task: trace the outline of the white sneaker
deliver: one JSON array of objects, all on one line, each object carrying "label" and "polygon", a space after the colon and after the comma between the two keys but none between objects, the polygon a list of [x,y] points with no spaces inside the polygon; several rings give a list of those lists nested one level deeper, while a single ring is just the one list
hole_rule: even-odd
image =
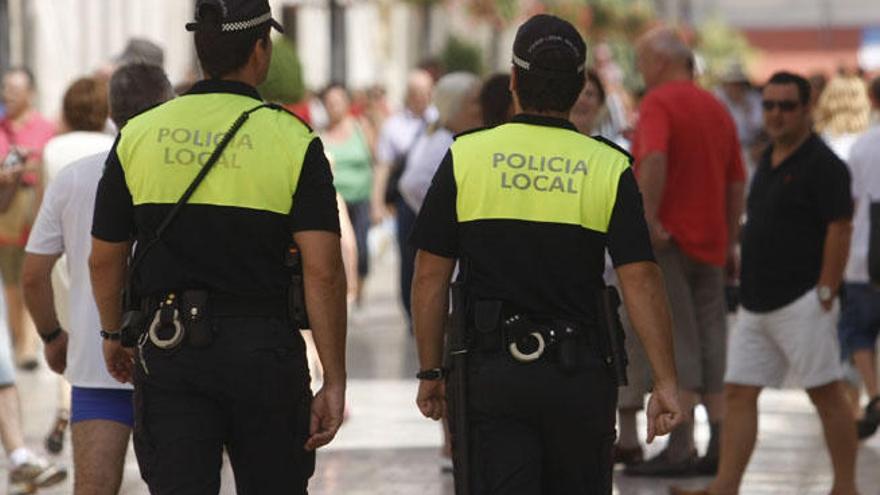
[{"label": "white sneaker", "polygon": [[29,461],[14,468],[10,471],[9,480],[9,487],[10,495],[26,495],[36,493],[38,488],[48,487],[64,481],[67,476],[67,470],[50,463],[43,459],[34,456]]}]

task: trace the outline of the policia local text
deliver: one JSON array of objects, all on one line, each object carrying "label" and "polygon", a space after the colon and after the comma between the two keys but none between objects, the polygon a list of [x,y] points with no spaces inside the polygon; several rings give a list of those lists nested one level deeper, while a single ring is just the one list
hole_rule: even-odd
[{"label": "policia local text", "polygon": [[[159,128],[157,142],[166,145],[163,152],[164,164],[169,165],[191,165],[196,163],[203,167],[215,148],[222,140],[226,133],[180,128]],[[241,168],[237,161],[237,154],[234,150],[239,148],[254,149],[253,143],[250,135],[243,133],[239,136],[235,136],[228,146],[228,152],[221,155],[216,165],[226,168]],[[167,146],[171,143],[183,146],[174,148]],[[203,148],[203,151],[192,148]]]},{"label": "policia local text", "polygon": [[[588,171],[585,160],[577,160],[560,156],[538,156],[515,153],[508,154],[500,153],[494,153],[492,159],[494,168],[504,167],[511,170],[504,170],[501,174],[501,188],[506,189],[533,190],[541,192],[561,192],[571,194],[578,194],[574,177],[566,177],[561,174],[572,176],[578,174],[586,175]],[[554,175],[514,172],[517,170],[526,170],[536,172],[550,172]]]}]

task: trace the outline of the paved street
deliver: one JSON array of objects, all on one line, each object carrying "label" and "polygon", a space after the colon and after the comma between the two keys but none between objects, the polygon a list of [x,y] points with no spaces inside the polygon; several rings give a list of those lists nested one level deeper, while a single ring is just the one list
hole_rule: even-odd
[{"label": "paved street", "polygon": [[[347,495],[452,495],[451,477],[439,471],[440,430],[438,425],[420,417],[414,405],[416,381],[411,378],[417,367],[413,343],[406,330],[397,304],[394,262],[391,252],[385,252],[374,265],[375,272],[367,289],[363,307],[354,311],[351,318],[349,353],[350,384],[348,397],[350,417],[333,444],[320,452],[310,492],[316,495],[342,494]],[[825,452],[819,423],[805,394],[797,391],[772,391],[762,397],[759,445],[745,479],[743,494],[827,494],[830,487],[830,462]],[[37,373],[21,373],[19,383],[23,401],[25,427],[30,445],[42,452],[42,439],[52,421],[56,400],[56,380],[43,366]],[[880,439],[880,434],[862,446],[859,455],[860,490],[862,494],[880,494]],[[643,495],[665,493],[670,480],[633,479],[617,475],[616,492],[622,495]],[[148,493],[139,477],[133,453],[129,451],[123,495],[140,495]],[[61,487],[39,492],[43,494],[70,494],[73,485],[69,482]],[[223,493],[234,494],[227,462]],[[64,452],[56,461],[71,466],[69,439]],[[701,447],[706,445],[708,430],[703,424],[697,430]],[[691,479],[681,484],[699,487],[706,479]],[[6,477],[6,465],[0,465],[0,476]],[[651,453],[660,450],[662,443],[651,446]],[[5,493],[5,480],[0,486],[0,493]]]}]

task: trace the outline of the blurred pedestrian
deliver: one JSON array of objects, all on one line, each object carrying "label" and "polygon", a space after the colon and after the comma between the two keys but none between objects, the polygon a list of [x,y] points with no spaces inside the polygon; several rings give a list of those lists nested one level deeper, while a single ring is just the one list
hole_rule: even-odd
[{"label": "blurred pedestrian", "polygon": [[0,272],[2,276],[8,309],[8,317],[15,347],[16,360],[21,368],[31,370],[38,366],[36,337],[26,328],[30,323],[22,301],[20,283],[21,268],[27,236],[37,208],[42,186],[39,171],[44,147],[56,132],[55,126],[42,117],[34,106],[36,95],[35,81],[31,72],[23,68],[12,68],[4,74],[2,82],[2,96],[7,112],[0,124],[0,156],[6,157],[13,149],[24,158],[24,172],[14,191],[11,203],[7,210],[0,215]]},{"label": "blurred pedestrian", "polygon": [[741,309],[730,337],[725,384],[725,417],[719,473],[707,490],[692,491],[673,489],[673,494],[737,494],[757,439],[758,399],[763,388],[793,383],[805,388],[819,415],[835,475],[830,494],[855,495],[856,428],[844,393],[838,343],[835,330],[839,310],[837,296],[847,259],[853,210],[848,168],[811,129],[810,85],[804,77],[786,72],[775,73],[762,90],[765,127],[773,143],[759,163],[748,200],[748,213],[742,241]]},{"label": "blurred pedestrian", "polygon": [[721,75],[720,80],[721,84],[715,94],[728,110],[736,126],[737,134],[742,151],[743,162],[750,178],[754,172],[757,162],[766,143],[762,138],[763,124],[763,116],[761,106],[761,95],[752,85],[741,64],[733,62]]},{"label": "blurred pedestrian", "polygon": [[[871,211],[880,199],[880,139],[880,122],[874,122],[872,126],[856,140],[850,151],[848,164],[852,179],[852,196],[854,201],[853,232],[845,275],[845,283],[839,328],[843,358],[854,365],[868,395],[869,402],[864,409],[864,413],[857,426],[859,439],[867,438],[875,433],[880,423],[880,390],[878,386],[876,348],[880,323],[880,289],[872,281],[868,270],[869,248],[872,230],[877,231],[880,227],[877,223],[880,219],[872,218]],[[880,77],[873,80],[869,89],[873,108],[880,111]],[[855,398],[859,397],[857,388]]]},{"label": "blurred pedestrian", "polygon": [[[411,237],[419,250],[413,289],[415,327],[421,366],[417,403],[424,416],[437,419],[451,413],[457,494],[612,494],[612,450],[617,389],[614,371],[602,364],[613,353],[603,346],[606,316],[617,309],[597,304],[606,289],[602,276],[606,248],[610,251],[637,331],[644,340],[658,379],[648,410],[648,441],[667,432],[680,421],[668,310],[628,155],[613,147],[580,134],[567,118],[584,84],[585,43],[573,25],[550,15],[535,15],[520,27],[514,40],[511,81],[517,113],[509,123],[459,136],[439,166]],[[449,286],[458,261],[449,344],[452,367],[447,400],[443,354]]]},{"label": "blurred pedestrian", "polygon": [[373,188],[373,151],[374,135],[369,123],[352,115],[348,93],[341,84],[330,84],[322,94],[322,100],[327,112],[329,124],[321,135],[325,150],[332,159],[334,170],[334,186],[345,202],[354,231],[357,244],[357,269],[358,277],[355,289],[357,304],[361,302],[364,283],[369,273],[370,253],[368,247],[368,234],[371,223],[371,195]]},{"label": "blurred pedestrian", "polygon": [[434,89],[432,100],[437,112],[437,119],[416,141],[407,157],[407,163],[399,184],[400,191],[410,208],[417,213],[421,207],[428,189],[438,167],[453,141],[455,135],[481,126],[482,118],[479,98],[481,87],[480,81],[475,75],[465,72],[454,72],[441,77]]},{"label": "blurred pedestrian", "polygon": [[[645,213],[657,259],[663,271],[674,324],[677,369],[681,387],[680,394],[686,421],[671,434],[667,447],[657,456],[645,463],[627,468],[626,474],[650,476],[682,476],[714,473],[717,467],[723,410],[722,395],[726,338],[725,265],[730,276],[735,269],[736,244],[743,203],[744,170],[735,126],[727,111],[712,94],[702,89],[693,81],[692,52],[671,28],[656,28],[642,37],[637,44],[637,64],[649,90],[641,103],[639,119],[633,145],[636,171],[645,201]],[[711,434],[709,444],[702,458],[698,458],[693,435],[693,409],[699,401],[706,407]]]},{"label": "blurred pedestrian", "polygon": [[856,76],[839,75],[830,80],[819,98],[813,114],[814,126],[816,131],[842,161],[848,162],[851,147],[864,131],[868,129],[871,109],[871,104],[864,81]]},{"label": "blurred pedestrian", "polygon": [[[333,440],[342,422],[346,388],[345,341],[346,324],[345,277],[340,250],[339,221],[332,175],[320,140],[308,126],[279,106],[265,103],[256,89],[267,77],[272,53],[271,28],[281,30],[266,0],[198,0],[194,20],[188,24],[205,77],[187,93],[128,121],[109,155],[97,190],[89,264],[93,290],[100,317],[106,368],[118,382],[134,381],[134,444],[141,472],[152,493],[202,494],[219,493],[222,452],[229,454],[238,493],[305,493],[315,466],[315,450]],[[313,328],[324,371],[321,389],[312,397],[301,328]],[[123,320],[123,309],[139,314],[143,317]],[[139,343],[134,361],[128,346]]]},{"label": "blurred pedestrian", "polygon": [[620,146],[625,149],[629,149],[629,143],[623,135],[622,130],[616,126],[606,104],[607,97],[604,86],[599,77],[598,73],[589,68],[586,73],[586,82],[572,110],[571,119],[581,133],[590,136],[601,136]]},{"label": "blurred pedestrian", "polygon": [[[96,191],[110,148],[77,160],[61,169],[48,187],[27,246],[23,272],[24,297],[35,323],[37,332],[46,342],[44,350],[47,362],[52,370],[67,377],[73,386],[71,415],[75,482],[74,495],[116,495],[121,483],[126,452],[133,422],[132,386],[115,382],[103,365],[101,338],[95,330],[101,326],[89,278],[88,259],[91,248],[90,226],[93,215]],[[119,67],[109,81],[113,123],[121,130],[130,118],[173,97],[173,89],[160,66],[137,64]],[[69,283],[70,314],[64,316],[56,311],[57,301],[53,296],[59,289],[50,275],[62,255],[66,257]],[[103,123],[103,119],[94,118],[94,124]]]},{"label": "blurred pedestrian", "polygon": [[510,75],[505,73],[499,73],[491,76],[483,83],[479,96],[481,111],[483,118],[483,125],[487,127],[493,127],[508,122],[514,113],[514,109],[512,97],[510,90]]},{"label": "blurred pedestrian", "polygon": [[415,213],[407,204],[399,192],[398,184],[407,162],[407,158],[416,140],[436,119],[436,110],[431,104],[431,97],[434,81],[430,72],[420,69],[410,72],[407,81],[404,108],[387,119],[379,135],[376,150],[377,163],[372,202],[373,223],[379,223],[388,215],[389,207],[393,211],[396,221],[396,231],[399,259],[399,289],[402,304],[408,323],[411,315],[410,292],[414,264],[415,250],[408,244],[408,237],[416,217]]}]

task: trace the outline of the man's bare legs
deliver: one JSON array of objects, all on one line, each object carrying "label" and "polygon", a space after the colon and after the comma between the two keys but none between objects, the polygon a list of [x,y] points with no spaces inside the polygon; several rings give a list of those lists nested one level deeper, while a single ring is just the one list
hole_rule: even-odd
[{"label": "man's bare legs", "polygon": [[74,495],[116,495],[121,485],[126,453],[131,431],[129,427],[121,423],[105,420],[89,420],[75,423],[72,427],[72,436],[74,455]]},{"label": "man's bare legs", "polygon": [[825,440],[831,457],[834,474],[834,483],[831,491],[832,495],[853,495],[857,493],[855,483],[855,467],[857,447],[856,427],[851,418],[849,406],[845,394],[842,382],[836,382],[806,390],[818,412],[822,423]]},{"label": "man's bare legs", "polygon": [[731,384],[726,384],[724,393],[725,409],[725,420],[721,435],[721,446],[719,470],[717,476],[710,486],[710,492],[717,495],[737,494],[742,478],[754,449],[757,437],[758,425],[758,415],[757,402],[762,389],[754,386]]},{"label": "man's bare legs", "polygon": [[15,385],[10,384],[0,386],[0,439],[4,448],[8,455],[24,447],[25,445],[21,424],[21,418],[19,397]]},{"label": "man's bare legs", "polygon": [[7,305],[9,324],[12,336],[15,353],[15,358],[17,363],[31,369],[37,362],[37,348],[36,333],[28,327],[29,319],[26,314],[21,289],[18,285],[5,285],[4,289]]},{"label": "man's bare legs", "polygon": [[852,358],[855,367],[858,371],[860,376],[863,381],[868,396],[872,399],[880,394],[880,389],[878,389],[876,354],[873,350],[865,349],[853,351]]}]

